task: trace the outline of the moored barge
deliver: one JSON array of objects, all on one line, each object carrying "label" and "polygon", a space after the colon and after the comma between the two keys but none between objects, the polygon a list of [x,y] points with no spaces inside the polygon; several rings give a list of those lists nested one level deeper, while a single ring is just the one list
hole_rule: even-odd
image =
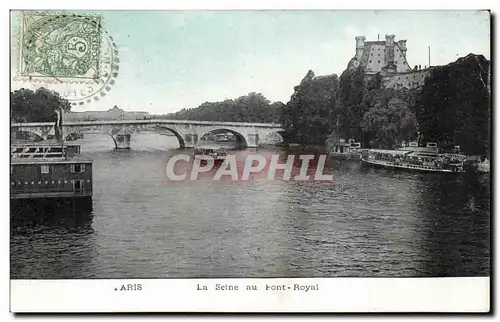
[{"label": "moored barge", "polygon": [[10,196],[11,200],[26,199],[69,198],[92,198],[92,160],[81,158],[79,154],[81,146],[75,145],[47,144],[25,144],[23,145],[12,145],[11,150],[10,175],[11,180],[11,192]]}]

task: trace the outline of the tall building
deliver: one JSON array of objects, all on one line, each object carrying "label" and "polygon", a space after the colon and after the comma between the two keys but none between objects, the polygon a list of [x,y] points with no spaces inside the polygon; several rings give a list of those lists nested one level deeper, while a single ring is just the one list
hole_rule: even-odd
[{"label": "tall building", "polygon": [[379,73],[383,78],[383,85],[388,88],[393,88],[398,89],[405,88],[409,89],[418,87],[423,85],[425,78],[428,74],[429,68],[419,66],[411,67],[406,58],[407,49],[406,44],[407,40],[395,41],[395,35],[391,34],[385,36],[385,41],[366,41],[365,36],[359,36],[355,38],[356,42],[356,53],[349,63],[348,68],[355,68],[361,65],[368,79]]}]

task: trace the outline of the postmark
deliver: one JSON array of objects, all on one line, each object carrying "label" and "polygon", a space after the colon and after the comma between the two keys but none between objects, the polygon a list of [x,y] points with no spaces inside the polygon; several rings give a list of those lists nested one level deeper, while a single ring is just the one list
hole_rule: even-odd
[{"label": "postmark", "polygon": [[104,30],[103,19],[100,15],[65,12],[35,12],[27,11],[21,13],[20,20],[18,52],[18,64],[16,76],[13,80],[22,82],[24,86],[35,88],[42,87],[57,91],[62,96],[69,100],[73,106],[79,106],[100,100],[110,91],[118,76],[119,65],[118,50],[113,38]]}]

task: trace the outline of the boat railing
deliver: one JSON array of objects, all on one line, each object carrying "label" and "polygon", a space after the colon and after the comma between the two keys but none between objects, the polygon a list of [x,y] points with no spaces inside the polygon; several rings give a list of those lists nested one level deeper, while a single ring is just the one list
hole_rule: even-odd
[{"label": "boat railing", "polygon": [[65,147],[59,146],[20,146],[16,147],[11,147],[11,158],[22,158],[26,159],[37,158],[62,158],[66,156],[66,151]]},{"label": "boat railing", "polygon": [[461,155],[449,154],[450,155],[443,154],[439,155],[421,154],[416,154],[413,152],[409,152],[402,154],[383,150],[381,151],[369,151],[368,159],[390,166],[395,166],[435,170],[452,169],[462,169],[465,158]]}]

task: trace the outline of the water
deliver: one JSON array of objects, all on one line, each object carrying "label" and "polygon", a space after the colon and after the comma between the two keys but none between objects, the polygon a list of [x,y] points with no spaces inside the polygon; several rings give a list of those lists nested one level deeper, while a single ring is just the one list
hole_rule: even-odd
[{"label": "water", "polygon": [[132,138],[131,151],[115,151],[110,137],[89,134],[81,143],[84,156],[94,159],[94,194],[91,212],[66,210],[63,214],[49,212],[40,220],[11,224],[11,278],[168,278],[221,277],[359,277],[488,276],[490,272],[490,183],[488,176],[468,175],[420,174],[368,168],[349,161],[329,160],[327,173],[334,173],[334,182],[294,181],[260,181],[235,183],[202,181],[173,185],[165,180],[165,164],[169,156],[180,152],[175,137],[142,134]]}]

